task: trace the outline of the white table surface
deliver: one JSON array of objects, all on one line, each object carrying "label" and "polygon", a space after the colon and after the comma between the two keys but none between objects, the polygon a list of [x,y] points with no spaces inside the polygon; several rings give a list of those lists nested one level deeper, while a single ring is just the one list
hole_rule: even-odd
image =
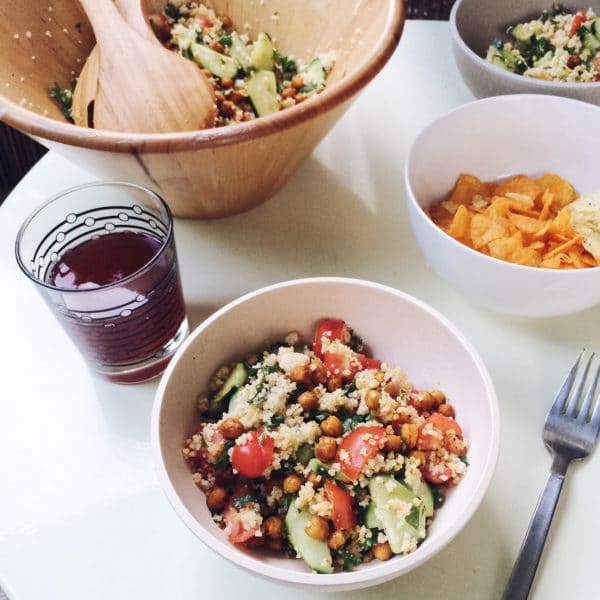
[{"label": "white table surface", "polygon": [[[402,169],[409,146],[419,130],[446,111],[473,98],[461,80],[452,59],[447,23],[408,21],[399,48],[387,66],[275,199],[244,215],[217,221],[177,221],[176,232],[186,301],[192,326],[229,300],[249,290],[279,281],[303,276],[338,275],[366,278],[394,286],[429,302],[459,326],[481,354],[497,387],[502,423],[500,455],[494,479],[479,510],[458,537],[432,561],[403,577],[373,589],[344,594],[345,598],[481,600],[500,597],[551,462],[540,436],[545,415],[564,374],[581,347],[600,349],[600,307],[569,317],[535,321],[497,315],[472,305],[437,278],[426,265],[412,236],[404,204]],[[158,485],[151,462],[149,424],[156,382],[130,387],[109,384],[92,375],[29,281],[17,270],[13,247],[18,226],[35,206],[56,190],[91,179],[90,175],[50,152],[24,179],[0,208],[0,279],[2,283],[0,429],[0,585],[12,600],[252,598],[330,598],[330,594],[313,594],[263,581],[225,562],[193,536],[173,512]],[[533,599],[598,598],[598,559],[600,555],[599,478],[600,453],[571,468],[532,595]]]}]

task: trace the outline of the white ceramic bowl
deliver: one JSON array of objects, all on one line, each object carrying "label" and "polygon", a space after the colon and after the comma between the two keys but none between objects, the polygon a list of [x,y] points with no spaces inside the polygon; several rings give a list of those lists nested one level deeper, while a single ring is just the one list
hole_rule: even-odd
[{"label": "white ceramic bowl", "polygon": [[[495,37],[507,42],[511,38],[505,33],[508,26],[535,19],[545,10],[552,8],[552,2],[545,0],[456,0],[451,12],[449,22],[452,48],[455,61],[463,79],[472,92],[479,98],[512,93],[532,93],[564,96],[600,105],[600,83],[572,83],[543,81],[518,75],[497,67],[486,61],[485,56],[488,48]],[[559,4],[573,12],[592,7],[596,14],[600,14],[600,0],[590,0],[584,3],[577,0],[564,0]]]},{"label": "white ceramic bowl", "polygon": [[462,293],[467,299],[502,313],[532,317],[548,317],[576,312],[600,303],[600,267],[562,271],[522,266],[489,257],[458,242],[438,228],[424,213],[423,207],[447,197],[453,188],[459,174],[466,173],[474,175],[485,181],[494,181],[521,173],[531,176],[539,176],[546,172],[556,173],[572,183],[578,192],[590,192],[600,189],[600,172],[594,167],[596,160],[595,144],[586,142],[600,136],[600,108],[581,102],[560,97],[531,95],[508,95],[485,99],[466,104],[448,113],[432,123],[419,134],[411,147],[405,166],[405,186],[410,220],[418,243],[430,266],[443,279]]},{"label": "white ceramic bowl", "polygon": [[[341,590],[356,589],[380,583],[410,571],[436,554],[464,527],[482,500],[492,476],[498,451],[499,420],[495,390],[485,367],[474,349],[458,330],[441,315],[420,301],[394,289],[369,282],[340,278],[313,278],[277,284],[246,295],[217,311],[194,331],[172,360],[159,385],[152,418],[153,453],[160,483],[177,514],[202,541],[226,559],[256,574],[279,582],[316,590]],[[199,421],[196,409],[196,397],[206,386],[210,376],[217,367],[264,346],[266,340],[278,339],[293,329],[310,339],[317,321],[326,316],[345,319],[369,345],[372,355],[403,367],[416,386],[428,386],[443,389],[451,399],[469,445],[469,468],[462,482],[449,493],[445,503],[436,516],[425,541],[413,554],[395,557],[386,562],[373,561],[352,572],[324,575],[310,572],[302,560],[279,558],[237,548],[228,542],[224,533],[212,521],[202,491],[193,483],[189,468],[182,456],[181,447]]]}]

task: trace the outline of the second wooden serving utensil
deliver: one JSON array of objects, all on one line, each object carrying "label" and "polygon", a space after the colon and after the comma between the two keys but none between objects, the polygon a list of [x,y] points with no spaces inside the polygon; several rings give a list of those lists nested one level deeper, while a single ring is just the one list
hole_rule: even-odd
[{"label": "second wooden serving utensil", "polygon": [[97,45],[86,62],[75,91],[73,116],[76,123],[85,126],[89,125],[88,105],[93,97],[93,124],[95,128],[136,133],[156,133],[191,130],[212,127],[216,113],[214,94],[211,84],[197,66],[181,56],[162,47],[154,37],[144,17],[139,0],[118,0],[120,13],[111,0],[79,0],[89,18],[95,33]]}]

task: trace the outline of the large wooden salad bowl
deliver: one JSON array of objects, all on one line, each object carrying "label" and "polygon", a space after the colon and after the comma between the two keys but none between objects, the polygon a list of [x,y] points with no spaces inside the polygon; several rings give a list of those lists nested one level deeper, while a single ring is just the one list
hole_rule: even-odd
[{"label": "large wooden salad bowl", "polygon": [[[308,60],[320,53],[334,51],[335,63],[324,92],[305,102],[275,114],[230,127],[166,134],[129,134],[83,128],[69,123],[48,94],[55,81],[65,88],[79,72],[94,44],[94,36],[88,21],[76,0],[55,0],[42,4],[28,0],[6,0],[0,4],[0,118],[99,177],[132,181],[148,186],[164,197],[175,215],[194,218],[216,218],[243,212],[267,200],[282,188],[290,176],[343,114],[359,91],[380,71],[398,44],[405,18],[402,0],[304,0],[300,2],[285,0],[213,0],[216,13],[229,15],[236,28],[248,27],[251,37],[265,30],[275,39],[280,52]],[[148,0],[149,11],[161,10],[164,0]],[[123,57],[134,62],[136,57]]]}]

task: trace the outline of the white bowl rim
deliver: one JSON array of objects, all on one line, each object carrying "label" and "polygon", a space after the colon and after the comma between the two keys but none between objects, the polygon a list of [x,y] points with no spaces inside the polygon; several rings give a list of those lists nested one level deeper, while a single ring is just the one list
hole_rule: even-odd
[{"label": "white bowl rim", "polygon": [[[404,166],[404,177],[405,185],[408,191],[407,201],[417,209],[429,228],[447,239],[451,245],[462,250],[468,254],[479,257],[486,263],[513,268],[519,271],[534,273],[539,277],[555,277],[558,273],[565,277],[581,277],[598,270],[600,266],[575,269],[556,269],[523,265],[493,257],[478,251],[452,237],[432,222],[425,213],[422,206],[418,202],[412,186],[410,172],[415,161],[414,155],[420,141],[442,122],[453,117],[457,114],[475,109],[480,105],[497,103],[501,104],[513,102],[543,102],[561,104],[575,104],[572,109],[576,111],[580,109],[600,111],[600,107],[572,98],[540,94],[508,94],[499,96],[492,96],[471,101],[454,108],[434,120],[421,130],[412,143],[406,158]],[[501,109],[497,114],[503,114]]]},{"label": "white bowl rim", "polygon": [[[499,452],[500,426],[499,408],[495,388],[486,367],[475,348],[458,329],[446,317],[422,301],[393,287],[361,279],[323,276],[303,278],[279,282],[247,293],[223,306],[196,327],[178,350],[162,376],[155,397],[151,420],[151,444],[155,470],[162,489],[177,514],[195,535],[209,547],[228,560],[254,573],[282,583],[289,583],[327,590],[360,588],[386,581],[406,573],[421,565],[440,551],[463,529],[483,500],[493,476]],[[437,320],[453,334],[465,348],[476,366],[487,392],[491,421],[490,443],[488,453],[483,462],[482,472],[474,493],[466,504],[453,525],[425,548],[392,561],[371,564],[367,569],[326,575],[310,572],[297,572],[265,563],[259,573],[256,569],[256,562],[229,543],[222,543],[204,529],[188,511],[178,496],[170,480],[161,457],[159,427],[163,395],[170,375],[186,350],[203,331],[226,312],[250,299],[284,287],[299,286],[316,283],[336,283],[351,284],[375,289],[398,297],[417,306]]]},{"label": "white bowl rim", "polygon": [[467,45],[459,31],[456,22],[456,14],[464,0],[456,0],[451,10],[449,20],[449,25],[452,39],[471,60],[475,60],[482,67],[499,78],[504,80],[509,83],[530,85],[539,87],[540,89],[554,92],[562,90],[592,90],[596,89],[600,86],[600,82],[554,82],[527,77],[496,67],[475,52]]}]

